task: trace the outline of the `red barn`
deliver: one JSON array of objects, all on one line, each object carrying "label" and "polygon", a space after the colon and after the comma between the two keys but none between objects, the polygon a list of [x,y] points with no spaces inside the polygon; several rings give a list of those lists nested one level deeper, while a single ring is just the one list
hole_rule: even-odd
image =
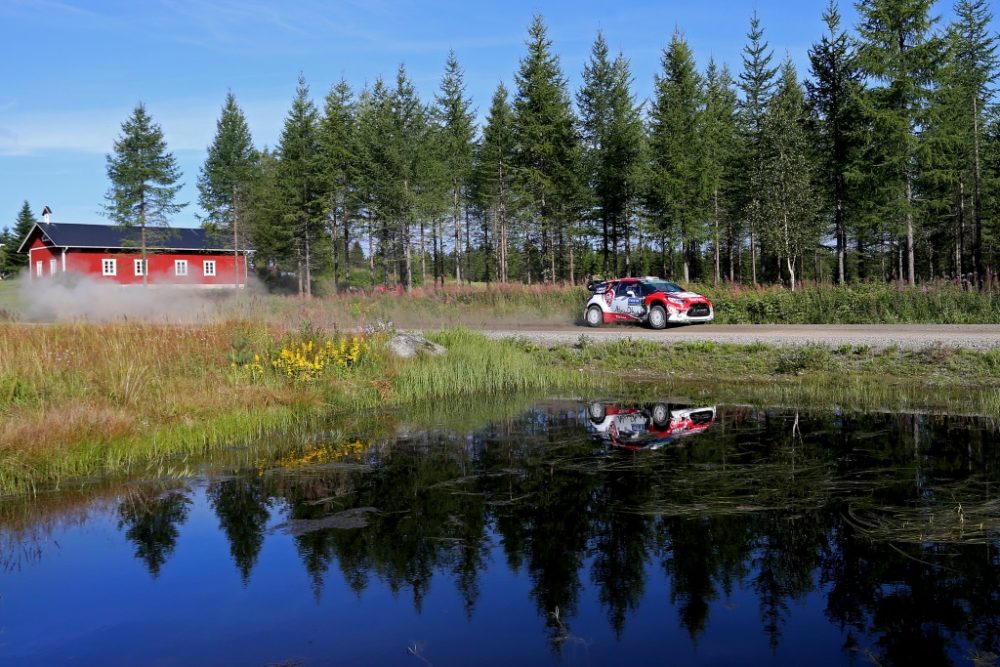
[{"label": "red barn", "polygon": [[148,269],[147,282],[151,284],[168,284],[204,287],[232,287],[246,285],[248,249],[233,253],[231,245],[222,241],[220,236],[201,229],[179,228],[147,228],[147,268],[142,264],[139,229],[107,225],[37,222],[19,247],[19,252],[28,254],[30,279],[40,280],[66,273],[74,273],[123,285],[142,284],[144,269]]}]

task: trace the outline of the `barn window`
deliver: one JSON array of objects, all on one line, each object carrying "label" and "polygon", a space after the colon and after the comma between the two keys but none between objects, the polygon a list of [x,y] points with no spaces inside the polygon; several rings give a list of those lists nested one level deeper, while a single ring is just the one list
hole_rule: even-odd
[{"label": "barn window", "polygon": [[116,276],[117,273],[116,268],[116,263],[117,263],[115,259],[102,259],[102,276]]},{"label": "barn window", "polygon": [[148,260],[138,259],[134,259],[134,276],[143,276],[146,272],[146,268],[148,265]]},{"label": "barn window", "polygon": [[50,275],[56,275],[58,268],[58,263],[56,259],[50,259],[49,261]]},{"label": "barn window", "polygon": [[43,263],[41,260],[37,260],[39,261],[36,261],[36,273],[37,277],[42,277],[43,275]]},{"label": "barn window", "polygon": [[204,272],[204,276],[216,276],[216,260],[205,260],[203,264]]},{"label": "barn window", "polygon": [[188,260],[175,260],[174,267],[175,265],[175,276],[188,276]]}]

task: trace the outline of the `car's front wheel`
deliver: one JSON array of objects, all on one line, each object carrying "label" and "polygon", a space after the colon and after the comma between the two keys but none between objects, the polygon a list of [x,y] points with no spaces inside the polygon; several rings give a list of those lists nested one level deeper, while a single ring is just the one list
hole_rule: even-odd
[{"label": "car's front wheel", "polygon": [[650,310],[649,317],[649,324],[652,329],[665,329],[667,322],[666,310],[660,305],[653,305]]},{"label": "car's front wheel", "polygon": [[651,414],[654,425],[661,428],[666,426],[669,422],[670,418],[670,411],[667,405],[661,403],[657,403],[652,407]]},{"label": "car's front wheel", "polygon": [[599,327],[603,322],[603,314],[601,309],[597,306],[592,306],[588,308],[585,316],[586,322],[590,327]]}]

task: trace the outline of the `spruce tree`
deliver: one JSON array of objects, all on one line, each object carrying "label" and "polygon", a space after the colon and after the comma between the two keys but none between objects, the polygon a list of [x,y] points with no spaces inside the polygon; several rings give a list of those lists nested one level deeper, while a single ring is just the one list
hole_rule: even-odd
[{"label": "spruce tree", "polygon": [[904,269],[902,244],[899,253],[900,277],[913,284],[915,280],[915,223],[917,200],[914,188],[921,144],[918,132],[925,119],[928,96],[935,77],[941,41],[930,33],[936,19],[930,16],[931,0],[859,0],[857,7],[860,19],[858,57],[859,66],[871,86],[860,99],[872,133],[867,160],[882,216],[895,224],[889,231],[903,237],[906,249]]},{"label": "spruce tree", "polygon": [[319,138],[324,196],[324,208],[333,245],[332,251],[334,287],[339,288],[342,257],[345,285],[350,283],[350,266],[349,255],[353,217],[356,155],[356,136],[355,111],[352,91],[344,79],[332,87],[325,99],[324,114],[320,121]]},{"label": "spruce tree", "polygon": [[284,195],[280,184],[279,161],[274,152],[265,148],[258,155],[258,174],[249,192],[247,212],[248,230],[255,252],[258,268],[264,270],[265,281],[275,280],[283,271],[294,271],[299,268],[295,260],[295,244],[294,229],[285,222]]},{"label": "spruce tree", "polygon": [[847,34],[839,28],[841,18],[835,0],[830,0],[822,18],[829,32],[809,49],[812,78],[805,83],[815,123],[821,167],[820,181],[832,212],[833,231],[836,247],[836,279],[839,284],[846,281],[847,220],[849,215],[849,196],[847,176],[851,169],[856,152],[856,128],[860,123],[857,100],[859,94],[860,76],[856,66],[853,44]]},{"label": "spruce tree", "polygon": [[390,148],[395,160],[394,170],[396,200],[392,206],[397,222],[397,231],[403,257],[404,283],[407,290],[412,288],[413,280],[411,226],[420,214],[430,193],[426,188],[427,160],[428,113],[406,73],[405,67],[401,64],[397,71],[396,84],[392,97],[391,133],[388,138],[395,145]]},{"label": "spruce tree", "polygon": [[[574,220],[582,192],[579,179],[579,146],[567,86],[541,16],[536,15],[529,29],[528,53],[521,61],[516,75],[517,91],[514,103],[514,131],[518,177],[528,199],[527,204],[529,212],[538,223],[542,254],[545,259],[542,270],[543,278],[549,281],[558,279],[557,264],[569,267],[568,278],[575,280],[570,223]],[[570,255],[566,263],[564,253],[569,244]]]},{"label": "spruce tree", "polygon": [[509,280],[509,254],[514,204],[514,174],[512,161],[514,149],[512,122],[512,111],[505,86],[500,83],[494,93],[476,156],[474,182],[477,202],[482,209],[488,211],[493,220],[494,235],[497,254],[498,278],[503,284]]},{"label": "spruce tree", "polygon": [[[174,156],[167,151],[162,129],[150,117],[141,101],[122,125],[122,135],[114,142],[113,153],[106,156],[107,172],[111,185],[105,196],[104,213],[122,228],[140,228],[140,248],[143,265],[148,267],[147,254],[147,227],[164,227],[168,225],[169,218],[185,206],[174,202],[176,194],[182,186],[178,183],[180,173]],[[148,271],[143,270],[143,284],[147,285]]]},{"label": "spruce tree", "polygon": [[774,55],[765,38],[758,14],[754,12],[747,35],[748,43],[744,46],[742,59],[743,69],[739,75],[740,89],[743,94],[739,108],[739,118],[744,151],[741,162],[741,171],[743,175],[740,200],[743,216],[748,225],[752,278],[753,284],[757,283],[757,259],[755,235],[762,220],[762,203],[760,199],[761,186],[764,175],[761,168],[764,121],[768,105],[773,92],[777,68],[770,65]]},{"label": "spruce tree", "polygon": [[584,85],[577,95],[583,144],[583,174],[590,193],[585,206],[591,211],[589,217],[600,221],[602,273],[606,276],[617,273],[618,240],[627,236],[626,229],[630,214],[630,205],[638,188],[638,163],[643,141],[643,128],[639,109],[631,92],[632,80],[629,63],[621,53],[612,62],[603,34],[599,33],[593,45],[591,57],[583,72]]},{"label": "spruce tree", "polygon": [[792,62],[787,59],[782,68],[778,89],[770,101],[764,121],[762,148],[762,204],[764,225],[761,232],[785,263],[788,272],[790,288],[794,291],[797,283],[796,268],[804,252],[818,244],[819,232],[816,223],[813,178],[812,150],[808,128],[807,105]]},{"label": "spruce tree", "polygon": [[1000,63],[997,56],[998,35],[990,31],[993,15],[987,0],[958,0],[955,5],[956,20],[949,29],[955,79],[962,107],[960,112],[964,120],[963,142],[967,147],[965,168],[972,176],[972,197],[974,236],[974,264],[977,283],[982,286],[986,273],[983,252],[983,202],[982,149],[986,125],[985,121],[987,106],[991,96],[990,86],[998,78]]},{"label": "spruce tree", "polygon": [[14,225],[7,237],[7,241],[0,241],[5,243],[5,248],[7,252],[6,263],[9,272],[14,272],[28,265],[28,255],[16,252],[35,224],[35,219],[27,200],[25,200],[15,220]]},{"label": "spruce tree", "polygon": [[[699,160],[700,151],[698,130],[701,111],[700,80],[691,52],[682,34],[675,32],[661,59],[662,73],[655,77],[655,96],[650,115],[649,139],[651,152],[649,206],[657,221],[663,247],[675,237],[679,240],[685,284],[691,280],[690,264],[696,248],[705,236],[702,221],[703,186]],[[663,266],[664,273],[669,274],[668,268]]]},{"label": "spruce tree", "polygon": [[314,249],[321,236],[323,225],[322,176],[319,147],[318,114],[315,106],[309,97],[309,90],[304,78],[300,75],[295,97],[284,123],[277,150],[278,183],[282,198],[282,222],[290,228],[295,244],[300,295],[311,296]]},{"label": "spruce tree", "polygon": [[[438,138],[445,171],[448,175],[452,217],[454,231],[453,246],[455,258],[455,281],[461,283],[463,278],[462,263],[463,257],[462,214],[468,202],[475,134],[474,117],[470,100],[466,95],[464,75],[453,50],[448,55],[437,101],[437,115],[441,128]],[[468,273],[468,253],[470,249],[466,247],[464,255],[466,262],[465,279],[472,280]]]},{"label": "spruce tree", "polygon": [[737,98],[732,77],[725,65],[720,69],[712,58],[709,63],[704,79],[704,111],[699,128],[701,152],[700,160],[704,191],[708,212],[708,217],[712,222],[714,241],[714,283],[718,284],[722,276],[721,261],[722,232],[725,227],[728,265],[726,274],[730,281],[734,280],[734,256],[737,240],[732,201],[737,168],[735,162],[741,151],[740,138],[737,121]]},{"label": "spruce tree", "polygon": [[249,192],[256,174],[258,158],[244,114],[237,104],[233,93],[229,91],[217,124],[216,134],[200,173],[197,185],[199,192],[199,204],[205,213],[204,223],[210,231],[231,238],[234,252],[234,279],[238,285],[241,281],[239,266],[240,232],[240,221],[245,214]]}]

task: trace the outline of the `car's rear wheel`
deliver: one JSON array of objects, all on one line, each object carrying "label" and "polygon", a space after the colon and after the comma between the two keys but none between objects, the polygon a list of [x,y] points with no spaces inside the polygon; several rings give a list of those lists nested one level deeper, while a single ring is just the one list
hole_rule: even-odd
[{"label": "car's rear wheel", "polygon": [[649,317],[649,324],[652,329],[665,329],[667,322],[666,310],[660,305],[653,305],[650,310]]},{"label": "car's rear wheel", "polygon": [[588,405],[588,414],[591,420],[597,423],[603,421],[606,415],[606,409],[603,403],[598,402],[594,402]]},{"label": "car's rear wheel", "polygon": [[588,308],[585,316],[586,322],[590,327],[599,327],[603,322],[603,314],[601,309],[597,306],[592,306]]}]

